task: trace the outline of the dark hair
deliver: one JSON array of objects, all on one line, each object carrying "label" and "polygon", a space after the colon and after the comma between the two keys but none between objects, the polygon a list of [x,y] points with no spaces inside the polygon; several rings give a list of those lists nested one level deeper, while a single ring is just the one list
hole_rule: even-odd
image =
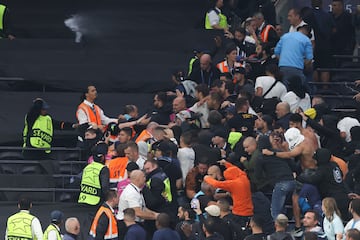
[{"label": "dark hair", "polygon": [[236,45],[234,43],[230,43],[226,45],[225,54],[227,55],[231,53],[232,51],[236,51],[237,49]]},{"label": "dark hair", "polygon": [[124,215],[126,215],[133,219],[135,219],[136,213],[135,215],[135,210],[132,208],[127,208],[123,210]]},{"label": "dark hair", "polygon": [[183,141],[186,145],[191,145],[192,143],[192,139],[193,135],[191,131],[187,131],[187,132],[182,133],[181,137]]},{"label": "dark hair", "polygon": [[154,165],[158,166],[158,161],[153,158],[148,158],[144,163],[144,165],[148,163],[152,163],[150,164]]},{"label": "dark hair", "polygon": [[244,106],[248,104],[248,100],[246,98],[242,97],[240,98],[239,98],[236,100],[235,107],[238,112],[243,106]]},{"label": "dark hair", "polygon": [[117,197],[117,191],[112,189],[110,189],[106,194],[106,199],[107,201]]},{"label": "dark hair", "polygon": [[288,91],[293,91],[298,97],[302,99],[305,98],[305,89],[303,85],[302,80],[300,77],[301,76],[294,75],[290,77],[289,76],[288,83]]},{"label": "dark hair", "polygon": [[351,204],[351,209],[358,215],[360,215],[360,199],[353,199],[350,204]]},{"label": "dark hair", "polygon": [[166,228],[170,227],[170,222],[171,220],[169,215],[165,213],[160,213],[157,217],[156,222],[157,220],[158,225],[162,226],[160,227]]},{"label": "dark hair", "polygon": [[347,230],[347,232],[346,233],[349,239],[358,240],[360,240],[360,231],[358,229],[354,228],[352,229]]},{"label": "dark hair", "polygon": [[219,103],[223,102],[222,101],[222,99],[219,93],[213,92],[211,93],[210,94],[210,99]]},{"label": "dark hair", "polygon": [[265,223],[263,218],[262,217],[258,215],[254,215],[251,219],[251,220],[257,227],[262,228],[263,228],[264,224]]},{"label": "dark hair", "polygon": [[290,115],[289,121],[297,123],[302,123],[302,119],[303,120],[301,115],[298,113],[294,113]]},{"label": "dark hair", "polygon": [[138,147],[137,143],[136,143],[133,141],[128,141],[130,142],[126,143],[126,148],[124,149],[129,148],[130,148],[138,152],[139,151],[139,147]]},{"label": "dark hair", "polygon": [[218,205],[220,209],[220,210],[225,211],[230,211],[230,205],[229,201],[225,198],[220,198],[218,201]]},{"label": "dark hair", "polygon": [[314,220],[319,222],[321,220],[320,216],[318,212],[312,209],[308,210],[304,213],[306,214],[307,213],[313,213],[314,215]]},{"label": "dark hair", "polygon": [[209,113],[208,117],[207,121],[208,119],[209,124],[213,125],[217,125],[222,123],[221,122],[223,117],[217,110],[211,110]]},{"label": "dark hair", "polygon": [[292,8],[288,11],[292,11],[296,14],[294,15],[297,15],[301,17],[301,14],[300,9],[296,8]]},{"label": "dark hair", "polygon": [[196,86],[195,89],[197,92],[202,93],[202,94],[204,97],[209,95],[209,89],[207,85],[205,84],[200,84]]},{"label": "dark hair", "polygon": [[235,28],[234,32],[239,32],[244,35],[246,35],[246,31],[245,28],[240,27],[236,27],[238,28]]},{"label": "dark hair", "polygon": [[29,210],[31,208],[31,204],[32,204],[31,200],[27,198],[21,198],[18,202],[18,203],[20,210]]},{"label": "dark hair", "polygon": [[196,214],[194,210],[191,207],[189,203],[185,203],[181,205],[180,206],[182,210],[183,211],[188,213],[188,217],[191,219],[195,219],[196,218]]},{"label": "dark hair", "polygon": [[126,133],[127,135],[131,137],[132,136],[132,132],[133,130],[129,127],[125,127],[121,129],[120,128],[120,133],[122,131]]},{"label": "dark hair", "polygon": [[220,79],[216,79],[212,82],[211,87],[214,88],[212,87],[216,87],[220,88],[222,85],[222,81]]},{"label": "dark hair", "polygon": [[214,234],[215,232],[216,227],[215,224],[216,226],[214,219],[212,217],[208,217],[204,222],[203,225],[206,230],[209,234]]},{"label": "dark hair", "polygon": [[281,81],[283,76],[281,72],[280,71],[279,67],[275,64],[270,64],[265,67],[265,71],[266,71],[272,74],[276,80]]},{"label": "dark hair", "polygon": [[165,92],[157,92],[156,95],[159,101],[163,102],[165,104],[167,101],[167,96]]},{"label": "dark hair", "polygon": [[267,56],[271,56],[273,54],[271,46],[267,43],[261,43],[262,48],[263,52],[264,50]]},{"label": "dark hair", "polygon": [[228,90],[229,94],[233,94],[234,92],[235,86],[233,82],[229,80],[228,80],[223,83],[225,87],[226,90]]},{"label": "dark hair", "polygon": [[127,144],[125,143],[121,143],[116,146],[116,150],[118,157],[124,157],[126,156],[124,150],[125,152],[126,147],[127,149]]}]

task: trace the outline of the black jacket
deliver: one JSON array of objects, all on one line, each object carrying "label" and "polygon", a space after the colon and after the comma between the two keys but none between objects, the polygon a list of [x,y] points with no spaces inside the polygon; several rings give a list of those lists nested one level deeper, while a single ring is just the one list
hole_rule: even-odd
[{"label": "black jacket", "polygon": [[151,178],[150,187],[147,186],[143,188],[143,194],[146,204],[147,207],[152,210],[157,212],[163,209],[166,204],[167,204],[165,199],[162,195],[163,192],[165,188],[165,186],[163,182],[160,178],[156,177],[154,177],[155,174],[163,172],[161,168],[157,168],[148,175],[146,179],[148,182]]}]

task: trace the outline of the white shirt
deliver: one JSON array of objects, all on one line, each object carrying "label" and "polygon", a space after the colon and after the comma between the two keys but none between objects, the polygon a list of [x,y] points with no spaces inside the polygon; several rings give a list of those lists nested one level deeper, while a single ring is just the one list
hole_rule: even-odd
[{"label": "white shirt", "polygon": [[[344,234],[345,232],[346,234],[347,230],[355,228],[359,230],[360,232],[360,220],[354,221],[354,219],[351,219],[346,225],[344,229]],[[346,238],[345,233],[343,236],[343,240],[347,239]]]},{"label": "white shirt", "polygon": [[287,102],[290,106],[290,110],[293,114],[299,107],[304,111],[305,111],[310,108],[311,108],[311,101],[310,97],[308,93],[306,93],[304,98],[302,99],[297,96],[293,91],[291,91],[287,93],[281,98],[282,103],[283,102]]},{"label": "white shirt", "polygon": [[341,132],[345,132],[346,134],[346,142],[350,142],[351,141],[351,137],[350,132],[351,128],[355,126],[360,126],[360,124],[358,120],[354,118],[349,117],[345,117],[338,122],[337,127],[340,131]]},{"label": "white shirt", "polygon": [[139,156],[139,157],[136,161],[136,163],[139,167],[140,170],[143,170],[144,164],[146,160],[145,158],[140,155]]},{"label": "white shirt", "polygon": [[[43,234],[41,224],[38,218],[36,217],[34,217],[31,223],[32,235],[34,239],[41,240],[43,239]],[[31,213],[27,210],[20,210],[20,212]],[[5,239],[6,240],[7,240],[7,234],[8,230],[6,228]]]},{"label": "white shirt", "polygon": [[207,124],[208,114],[209,116],[209,110],[206,102],[203,104],[199,106],[197,101],[189,110],[195,113],[200,113],[203,115],[200,118],[201,126],[202,128],[206,128]]},{"label": "white shirt", "polygon": [[[289,32],[296,32],[298,27],[306,25],[308,25],[307,23],[302,20],[301,23],[296,26],[292,26],[292,24],[289,29]],[[310,37],[311,41],[315,41],[314,32],[312,28],[311,31],[312,36],[311,39]]]},{"label": "white shirt", "polygon": [[183,178],[184,180],[185,178],[190,170],[190,169],[194,167],[195,153],[193,149],[191,148],[185,147],[183,148],[179,148],[177,155],[178,160],[179,160]]},{"label": "white shirt", "polygon": [[[134,208],[138,207],[143,210],[145,209],[145,201],[141,192],[141,189],[131,183],[126,186],[121,195],[119,200],[118,211],[116,218],[119,220],[123,220],[124,216],[123,211],[127,208]],[[136,216],[135,221],[138,222],[143,222],[144,220]]]},{"label": "white shirt", "polygon": [[[220,20],[219,14],[217,14],[215,10],[211,10],[208,14],[208,18],[211,26],[213,26],[219,24]],[[221,13],[221,10],[219,8],[215,7],[216,10],[220,13]]]},{"label": "white shirt", "polygon": [[[77,119],[79,124],[82,124],[90,122],[87,115],[82,109],[78,109],[77,112]],[[102,109],[100,107],[100,115],[101,123],[105,125],[106,125],[111,122],[118,122],[118,119],[112,118],[107,117],[104,113]],[[86,100],[85,99],[83,103],[84,103],[89,106],[92,107],[94,106],[94,104]]]},{"label": "white shirt", "polygon": [[[256,79],[255,86],[255,90],[260,87],[263,89],[263,95],[268,91],[275,81],[275,78],[271,76],[261,76],[257,78]],[[267,99],[274,97],[280,98],[281,99],[287,92],[287,90],[284,84],[279,81],[278,81],[274,87],[271,90],[265,97]]]},{"label": "white shirt", "polygon": [[48,236],[48,240],[57,240],[57,232],[61,233],[60,232],[60,228],[55,224],[52,225],[58,230],[53,230],[49,231]]},{"label": "white shirt", "polygon": [[334,218],[331,223],[325,216],[323,223],[323,228],[328,240],[336,240],[335,235],[338,234],[343,234],[344,232],[344,227],[342,221],[339,216],[335,213],[334,214]]}]

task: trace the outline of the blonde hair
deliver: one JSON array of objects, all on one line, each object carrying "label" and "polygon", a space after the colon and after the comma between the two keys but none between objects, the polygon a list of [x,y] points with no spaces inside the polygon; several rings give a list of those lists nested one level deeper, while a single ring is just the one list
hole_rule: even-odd
[{"label": "blonde hair", "polygon": [[334,213],[336,213],[340,218],[341,216],[340,212],[337,206],[337,204],[334,198],[330,197],[327,197],[323,199],[322,202],[324,209],[324,214],[327,219],[328,219],[331,223],[334,218]]}]

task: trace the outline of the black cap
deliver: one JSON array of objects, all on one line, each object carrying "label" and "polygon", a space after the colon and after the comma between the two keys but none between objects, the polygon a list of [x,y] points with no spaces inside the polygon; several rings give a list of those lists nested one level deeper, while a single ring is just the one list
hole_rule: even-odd
[{"label": "black cap", "polygon": [[213,136],[218,136],[223,138],[227,140],[228,136],[228,132],[224,129],[223,128],[219,128],[215,130]]},{"label": "black cap", "polygon": [[138,170],[139,168],[139,167],[136,162],[134,162],[130,161],[127,165],[126,170],[130,172],[134,170]]},{"label": "black cap", "polygon": [[241,67],[237,67],[236,69],[235,67],[234,73],[236,73],[245,74],[246,72],[245,68]]},{"label": "black cap", "polygon": [[108,152],[108,145],[104,142],[100,142],[98,143],[92,148],[92,152],[94,156],[98,157],[105,156]]}]

